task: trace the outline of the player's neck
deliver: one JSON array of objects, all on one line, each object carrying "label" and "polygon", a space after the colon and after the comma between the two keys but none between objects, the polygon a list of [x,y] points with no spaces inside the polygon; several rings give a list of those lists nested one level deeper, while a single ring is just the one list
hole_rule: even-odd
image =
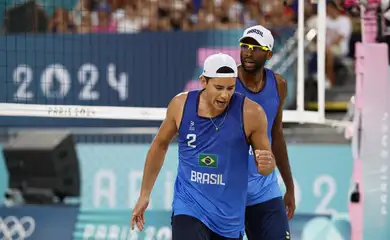
[{"label": "player's neck", "polygon": [[265,73],[264,68],[262,68],[258,71],[256,73],[252,73],[246,72],[242,67],[240,68],[239,69],[239,77],[245,86],[245,87],[254,92],[256,92],[261,91],[264,85],[265,81]]},{"label": "player's neck", "polygon": [[226,109],[226,108],[222,110],[215,109],[210,103],[208,107],[209,111],[207,115],[207,117],[211,117],[212,118],[217,117],[224,113]]}]

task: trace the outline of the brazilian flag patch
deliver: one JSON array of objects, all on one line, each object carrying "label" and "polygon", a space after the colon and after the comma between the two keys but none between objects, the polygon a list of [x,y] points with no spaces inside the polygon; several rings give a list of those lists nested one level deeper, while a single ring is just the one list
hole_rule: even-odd
[{"label": "brazilian flag patch", "polygon": [[214,154],[199,154],[198,160],[199,166],[213,168],[217,168],[218,162],[218,156]]}]

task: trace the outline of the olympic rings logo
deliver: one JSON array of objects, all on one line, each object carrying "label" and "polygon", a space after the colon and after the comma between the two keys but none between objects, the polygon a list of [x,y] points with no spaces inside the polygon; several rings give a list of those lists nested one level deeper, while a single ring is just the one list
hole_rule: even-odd
[{"label": "olympic rings logo", "polygon": [[35,221],[32,217],[28,216],[24,216],[19,220],[17,217],[13,216],[9,216],[3,219],[0,216],[0,240],[23,240],[28,237],[32,235],[34,231],[36,226]]}]

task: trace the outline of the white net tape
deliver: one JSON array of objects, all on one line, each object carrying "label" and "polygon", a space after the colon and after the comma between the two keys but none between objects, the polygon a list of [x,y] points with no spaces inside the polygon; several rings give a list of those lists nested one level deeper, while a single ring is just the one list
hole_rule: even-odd
[{"label": "white net tape", "polygon": [[[26,104],[22,104],[0,103],[0,116],[38,117],[51,118],[75,118],[98,119],[138,120],[145,120],[160,121],[164,120],[166,113],[166,108],[127,107],[116,107],[94,106],[62,105],[48,105]],[[322,115],[315,111],[308,111],[286,110],[283,113],[283,122],[292,123],[302,123],[323,124],[335,127],[345,127],[350,125],[351,121],[341,120],[335,120],[325,119]]]}]

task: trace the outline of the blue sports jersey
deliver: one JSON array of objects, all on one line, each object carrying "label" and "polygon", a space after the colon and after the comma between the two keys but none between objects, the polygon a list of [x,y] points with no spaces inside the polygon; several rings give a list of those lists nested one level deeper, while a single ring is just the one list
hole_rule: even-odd
[{"label": "blue sports jersey", "polygon": [[[265,68],[266,80],[264,88],[259,92],[253,92],[245,87],[239,78],[237,78],[235,91],[243,94],[250,99],[262,106],[266,114],[268,123],[268,136],[271,143],[272,143],[272,128],[278,109],[280,102],[276,79],[273,71],[269,69]],[[277,181],[276,171],[266,177],[259,174],[256,166],[254,163],[253,152],[250,148],[249,155],[249,166],[248,189],[248,194],[247,205],[249,206],[264,202],[282,195]]]},{"label": "blue sports jersey", "polygon": [[[198,116],[199,97],[202,90],[196,90],[188,93],[180,126],[178,138],[179,150],[179,157],[178,172],[174,189],[174,198],[172,206],[174,215],[188,215],[196,218],[203,222],[210,230],[222,236],[230,238],[237,238],[243,234],[247,187],[248,162],[243,160],[247,157],[249,149],[243,124],[243,105],[245,97],[237,92],[233,94],[228,108],[224,113],[213,119],[214,123],[208,118]],[[224,121],[217,132],[215,125],[219,124]]]}]

